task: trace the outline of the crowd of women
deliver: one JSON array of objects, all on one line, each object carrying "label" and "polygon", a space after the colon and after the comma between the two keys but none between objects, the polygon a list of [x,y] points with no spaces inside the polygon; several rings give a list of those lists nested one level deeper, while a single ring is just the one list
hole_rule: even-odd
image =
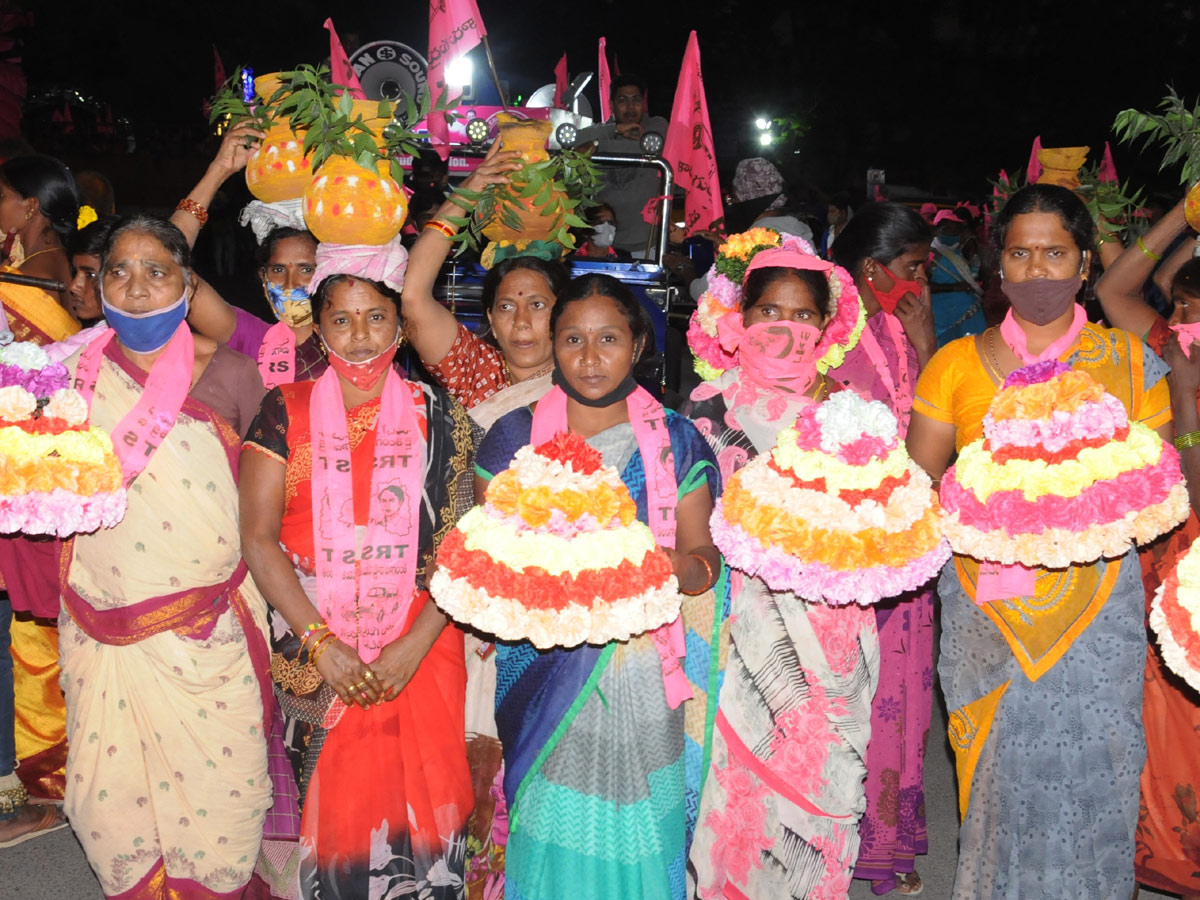
[{"label": "crowd of women", "polygon": [[[447,200],[412,248],[319,245],[299,220],[252,203],[263,290],[278,320],[268,324],[226,303],[189,264],[215,187],[245,164],[247,130],[231,130],[210,170],[169,222],[139,215],[75,227],[79,204],[69,171],[43,156],[0,164],[0,228],[10,240],[6,270],[63,281],[64,293],[0,284],[7,329],[64,360],[98,425],[113,433],[131,501],[121,524],[64,542],[0,538],[8,599],[0,602],[0,640],[11,637],[17,686],[0,678],[0,717],[17,720],[19,746],[0,733],[0,843],[61,825],[56,807],[26,802],[27,792],[59,798],[107,897],[515,898],[838,898],[860,877],[876,892],[920,893],[915,857],[927,852],[922,770],[933,700],[935,596],[942,630],[938,670],[958,754],[962,820],[955,898],[1131,898],[1138,882],[1197,896],[1195,768],[1200,708],[1147,649],[1145,598],[1200,530],[1196,518],[1148,551],[1038,575],[1026,638],[1051,648],[1037,672],[974,599],[978,564],[959,556],[936,583],[876,607],[814,604],[724,565],[708,526],[724,480],[774,443],[807,406],[849,389],[889,407],[913,458],[937,481],[960,448],[979,436],[989,402],[1012,370],[1049,358],[1089,372],[1139,420],[1167,437],[1200,433],[1200,356],[1184,353],[1167,325],[1200,323],[1200,268],[1176,255],[1172,319],[1164,321],[1140,299],[1152,260],[1186,229],[1181,205],[1113,263],[1096,291],[1114,328],[1088,323],[1075,299],[1095,269],[1096,229],[1083,203],[1067,189],[1034,184],[1011,197],[990,228],[1009,309],[1002,324],[937,347],[927,271],[934,231],[916,212],[895,203],[871,203],[840,224],[826,260],[799,238],[756,252],[737,288],[736,365],[667,410],[632,378],[650,336],[647,315],[626,285],[604,274],[571,279],[562,264],[521,256],[494,265],[483,284],[484,330],[472,333],[433,297],[459,208]],[[683,690],[671,690],[662,651],[651,637],[544,651],[457,628],[428,595],[439,541],[523,446],[564,429],[579,434],[615,469],[670,559],[683,596]],[[521,162],[497,145],[467,183],[475,189],[507,180]],[[432,380],[410,380],[396,362],[406,339]],[[1200,442],[1180,442],[1185,473],[1200,476]],[[817,367],[833,337],[846,342],[834,368]],[[834,324],[864,317],[856,344]]]}]

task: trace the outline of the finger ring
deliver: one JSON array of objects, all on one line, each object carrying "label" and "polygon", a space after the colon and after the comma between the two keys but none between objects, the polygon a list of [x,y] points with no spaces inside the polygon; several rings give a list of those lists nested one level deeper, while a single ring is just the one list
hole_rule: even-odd
[{"label": "finger ring", "polygon": [[376,679],[375,675],[372,670],[367,670],[364,674],[364,679],[368,681],[372,681]]},{"label": "finger ring", "polygon": [[353,688],[361,692],[365,690],[367,686],[365,681],[351,685]]}]

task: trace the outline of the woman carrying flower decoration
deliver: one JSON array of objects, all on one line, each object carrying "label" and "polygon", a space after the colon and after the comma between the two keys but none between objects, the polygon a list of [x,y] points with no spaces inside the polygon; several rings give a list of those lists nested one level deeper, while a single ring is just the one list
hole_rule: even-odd
[{"label": "woman carrying flower decoration", "polygon": [[243,565],[236,508],[236,452],[263,391],[252,363],[205,338],[193,338],[184,319],[195,284],[184,237],[168,222],[137,216],[113,228],[105,251],[101,297],[109,330],[66,362],[90,408],[90,422],[112,433],[130,502],[121,524],[77,537],[62,551],[60,647],[69,739],[65,809],[107,896],[238,895],[251,879],[271,798],[263,714],[271,709],[265,604]]},{"label": "woman carrying flower decoration", "polygon": [[[690,421],[664,408],[633,380],[633,367],[649,336],[643,312],[631,291],[611,276],[591,275],[573,281],[551,311],[556,386],[532,409],[520,408],[499,419],[484,439],[477,461],[477,496],[482,504],[487,481],[509,469],[522,446],[540,446],[568,429],[587,440],[620,475],[645,523],[668,556],[684,600],[681,614],[669,625],[624,641],[539,651],[530,642],[500,643],[497,652],[496,720],[504,750],[504,786],[511,828],[506,857],[506,897],[527,900],[605,895],[682,900],[686,893],[685,866],[717,696],[717,642],[724,616],[722,566],[707,525],[720,482],[713,455]],[[569,539],[555,568],[583,569],[595,560],[571,561]]]},{"label": "woman carrying flower decoration", "polygon": [[391,368],[400,336],[399,294],[404,270],[393,268],[390,246],[346,247],[318,262],[312,306],[317,332],[327,349],[330,367],[317,381],[281,385],[268,393],[244,446],[241,488],[242,528],[249,568],[271,604],[273,678],[287,724],[286,741],[302,795],[300,884],[304,897],[456,898],[463,888],[466,823],[474,802],[463,731],[465,676],[462,635],[429,600],[426,586],[439,540],[472,503],[473,427],[464,410],[443,391],[404,380]]},{"label": "woman carrying flower decoration", "polygon": [[[846,895],[855,859],[871,701],[878,675],[878,647],[872,610],[852,604],[840,608],[803,600],[786,590],[773,590],[760,578],[733,570],[729,657],[720,696],[717,730],[690,860],[702,898],[736,896],[766,898]],[[817,258],[806,242],[764,228],[733,236],[722,246],[689,334],[699,367],[716,363],[726,370],[694,390],[686,409],[717,454],[724,480],[776,445],[777,437],[834,388],[824,372],[842,360],[861,332],[863,319],[854,282],[845,270]]]},{"label": "woman carrying flower decoration", "polygon": [[[1119,446],[1127,462],[1100,465],[1117,433],[1171,434],[1165,364],[1132,333],[1090,325],[1076,299],[1095,246],[1096,230],[1082,200],[1065,188],[1041,183],[1013,194],[992,229],[1010,310],[1001,326],[951,342],[936,353],[918,381],[907,442],[911,455],[935,480],[942,479],[955,452],[972,449],[958,458],[959,478],[944,480],[942,502],[954,524],[971,512],[982,524],[994,511],[997,523],[991,532],[977,528],[973,554],[957,551],[938,583],[943,606],[939,673],[950,716],[950,737],[958,760],[961,824],[955,898],[1082,896],[1125,900],[1133,894],[1139,775],[1146,755],[1141,714],[1146,641],[1140,569],[1128,535],[1116,553],[1092,540],[1111,529],[1093,521],[1126,510],[1141,515],[1141,488],[1160,484],[1138,476],[1100,505],[1079,495],[1088,479],[1111,479],[1138,456]],[[980,440],[990,425],[992,439],[1007,436],[1003,456],[994,444],[983,476],[965,478],[970,456],[987,463],[989,445]],[[1174,526],[1174,510],[1144,527],[1151,536]],[[1170,447],[1146,453],[1167,464]],[[1042,529],[1077,537],[1054,542]],[[1106,412],[1071,411],[1098,403]],[[1075,387],[1067,372],[1089,376]],[[1003,408],[989,406],[1003,392]]]},{"label": "woman carrying flower decoration", "polygon": [[[1112,325],[1141,335],[1172,369],[1167,377],[1173,414],[1175,439],[1187,480],[1193,513],[1184,526],[1141,552],[1146,601],[1150,602],[1200,533],[1200,389],[1200,357],[1192,343],[1200,333],[1200,260],[1192,259],[1193,241],[1185,239],[1173,254],[1168,249],[1187,229],[1186,198],[1159,219],[1148,232],[1114,261],[1096,286],[1096,295]],[[1200,781],[1200,711],[1195,692],[1183,686],[1164,664],[1162,652],[1153,646],[1147,655],[1142,716],[1146,731],[1147,761],[1141,777],[1141,801],[1137,831],[1136,873],[1138,882],[1158,890],[1181,894],[1187,900],[1200,900],[1200,870],[1193,847],[1200,833],[1196,799]],[[1172,314],[1166,320],[1145,302],[1142,287],[1151,275],[1173,302]]]},{"label": "woman carrying flower decoration", "polygon": [[[880,652],[879,688],[872,702],[871,740],[867,755],[866,811],[859,825],[860,847],[854,877],[871,881],[873,893],[918,894],[923,883],[915,869],[915,855],[928,853],[924,806],[924,756],[932,709],[933,679],[933,593],[925,590],[874,607]],[[868,320],[861,339],[830,377],[848,387],[887,404],[899,421],[902,440],[907,429],[917,376],[937,348],[926,271],[932,234],[924,219],[912,209],[896,203],[869,204],[845,226],[831,252],[834,260],[852,274]]]}]

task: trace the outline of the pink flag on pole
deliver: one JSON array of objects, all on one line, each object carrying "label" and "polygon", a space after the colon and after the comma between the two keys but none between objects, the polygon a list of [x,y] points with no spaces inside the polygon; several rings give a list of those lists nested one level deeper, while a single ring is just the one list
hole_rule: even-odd
[{"label": "pink flag on pole", "polygon": [[1119,181],[1109,142],[1106,140],[1104,154],[1100,165],[1098,169],[1098,180],[1103,183],[1115,183]]},{"label": "pink flag on pole", "polygon": [[[450,63],[481,43],[486,31],[475,0],[430,0],[428,75],[432,103],[436,104],[443,95],[451,95],[451,90],[446,81],[445,69]],[[444,113],[431,113],[427,120],[427,127],[433,147],[444,161],[449,156],[449,134],[448,123]]]},{"label": "pink flag on pole", "polygon": [[701,70],[700,55],[696,31],[690,33],[675,94],[663,156],[674,168],[677,185],[686,191],[684,228],[689,236],[697,230],[711,228],[714,222],[724,216],[711,128]]},{"label": "pink flag on pole", "polygon": [[1038,158],[1038,154],[1042,148],[1040,135],[1034,138],[1027,170],[1026,184],[1035,184],[1043,171],[1043,166]]},{"label": "pink flag on pole", "polygon": [[214,59],[214,77],[217,91],[219,91],[226,80],[226,73],[220,56],[217,48],[214,43],[212,46]]},{"label": "pink flag on pole", "polygon": [[568,66],[567,55],[565,52],[555,68],[555,92],[553,106],[556,108],[563,108],[565,100],[565,95],[568,88]]},{"label": "pink flag on pole", "polygon": [[598,70],[601,122],[607,122],[611,116],[610,91],[611,80],[606,52],[606,38],[601,37],[599,41],[599,53]]},{"label": "pink flag on pole", "polygon": [[331,79],[333,83],[347,86],[352,97],[356,99],[365,99],[365,94],[362,89],[359,79],[351,66],[347,55],[335,29],[331,18],[326,18],[323,27],[329,32]]}]

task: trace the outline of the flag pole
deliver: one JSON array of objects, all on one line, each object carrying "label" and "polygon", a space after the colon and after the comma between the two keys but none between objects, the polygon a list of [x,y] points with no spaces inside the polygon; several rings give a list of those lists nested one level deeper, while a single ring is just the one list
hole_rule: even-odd
[{"label": "flag pole", "polygon": [[497,89],[502,107],[507,110],[509,105],[499,78],[486,33],[481,39],[486,55],[492,77]]}]

